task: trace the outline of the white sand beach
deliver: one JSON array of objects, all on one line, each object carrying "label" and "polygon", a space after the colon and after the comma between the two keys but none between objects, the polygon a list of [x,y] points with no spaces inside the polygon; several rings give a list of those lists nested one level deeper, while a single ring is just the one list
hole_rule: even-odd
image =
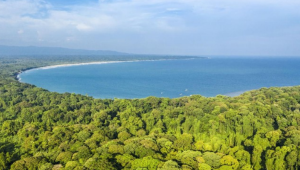
[{"label": "white sand beach", "polygon": [[83,65],[87,65],[100,64],[116,63],[125,62],[130,62],[128,61],[103,61],[99,62],[92,62],[82,63],[66,64],[54,65],[42,67],[36,68],[34,69],[49,69],[61,67],[77,66]]}]

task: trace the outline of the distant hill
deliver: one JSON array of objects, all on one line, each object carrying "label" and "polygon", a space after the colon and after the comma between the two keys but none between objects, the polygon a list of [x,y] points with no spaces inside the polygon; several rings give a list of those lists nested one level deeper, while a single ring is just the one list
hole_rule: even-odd
[{"label": "distant hill", "polygon": [[8,46],[0,45],[0,56],[7,55],[125,55],[128,53],[116,52],[118,51],[100,50],[90,50],[76,49],[72,49],[57,47],[46,47],[26,46]]}]

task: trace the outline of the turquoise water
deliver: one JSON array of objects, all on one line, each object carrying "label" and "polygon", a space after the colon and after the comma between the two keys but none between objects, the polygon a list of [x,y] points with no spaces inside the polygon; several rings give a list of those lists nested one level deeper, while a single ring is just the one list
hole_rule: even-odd
[{"label": "turquoise water", "polygon": [[206,59],[178,60],[148,61],[116,63],[74,66],[68,67],[60,67],[48,69],[35,69],[24,72],[20,75],[21,81],[35,85],[56,92],[66,92],[75,93],[92,96],[96,98],[143,98],[151,96],[177,98],[178,97],[199,94],[208,97],[215,96],[219,94],[227,95],[231,96],[239,94],[244,91],[265,87],[276,86],[289,86],[300,85],[300,58],[216,58]]}]

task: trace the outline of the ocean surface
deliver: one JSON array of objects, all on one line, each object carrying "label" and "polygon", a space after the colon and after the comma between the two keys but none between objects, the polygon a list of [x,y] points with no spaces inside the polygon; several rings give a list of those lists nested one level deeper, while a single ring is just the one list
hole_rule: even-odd
[{"label": "ocean surface", "polygon": [[56,67],[45,69],[35,69],[26,71],[19,75],[21,82],[29,83],[48,90],[62,93],[67,92],[92,96],[96,98],[144,98],[150,96],[175,98],[197,94],[208,97],[215,96],[219,94],[231,96],[235,96],[240,94],[245,91],[267,87],[275,86],[279,87],[300,85],[300,58],[290,58],[286,57],[278,58],[250,58],[231,58],[213,57],[208,59],[167,60],[155,61],[123,62],[115,63],[85,65],[81,65],[62,67]]}]

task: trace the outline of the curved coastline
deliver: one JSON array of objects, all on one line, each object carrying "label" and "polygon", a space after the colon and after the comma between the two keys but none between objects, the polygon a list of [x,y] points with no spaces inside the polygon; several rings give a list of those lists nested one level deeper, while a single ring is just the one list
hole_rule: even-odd
[{"label": "curved coastline", "polygon": [[[115,63],[126,62],[130,62],[128,61],[101,61],[97,62],[92,62],[80,63],[64,64],[52,65],[40,67],[34,68],[30,68],[19,72],[17,76],[18,76],[22,73],[33,70],[48,69],[50,69],[62,67],[78,66],[83,65],[88,65],[103,64]],[[134,61],[129,61],[132,62]]]},{"label": "curved coastline", "polygon": [[15,75],[15,79],[20,82],[23,83],[21,80],[21,78],[20,74],[30,71],[37,70],[46,69],[50,69],[62,67],[68,67],[75,66],[88,65],[105,64],[115,63],[128,62],[135,62],[133,61],[99,61],[97,62],[90,62],[80,63],[64,64],[52,65],[40,67],[35,68],[31,68],[25,69],[21,71],[20,71]]},{"label": "curved coastline", "polygon": [[50,69],[62,67],[79,66],[83,65],[87,65],[102,64],[116,63],[125,62],[135,62],[133,61],[100,61],[96,62],[92,62],[76,63],[64,64],[52,65],[40,67],[34,68],[30,68],[20,71],[16,74],[16,78],[20,83],[21,81],[20,73],[21,74],[29,71],[45,69]]},{"label": "curved coastline", "polygon": [[[195,58],[190,58],[186,59],[167,59],[149,60],[137,60],[119,61],[100,61],[90,62],[76,63],[52,65],[40,67],[33,68],[29,68],[25,70],[21,71],[16,74],[16,78],[19,82],[23,83],[25,83],[21,81],[21,74],[30,71],[37,70],[52,69],[62,67],[80,66],[85,65],[91,65],[108,64],[118,63],[131,62],[141,62],[145,61],[146,62],[153,61],[157,61],[174,60],[188,60],[197,59]],[[224,94],[220,94],[222,95],[230,97],[235,97],[240,95],[251,90],[246,90],[244,91],[236,91]],[[200,94],[192,94],[195,95],[202,95]],[[208,57],[207,59],[209,59]]]},{"label": "curved coastline", "polygon": [[[21,76],[19,75],[25,72],[33,70],[48,69],[52,69],[62,67],[80,66],[83,65],[90,65],[107,64],[120,63],[127,62],[131,62],[154,61],[173,60],[187,60],[196,59],[194,58],[189,58],[187,59],[167,59],[149,60],[135,60],[111,61],[105,61],[87,62],[80,63],[64,64],[52,65],[40,67],[33,68],[29,68],[26,70],[19,72],[15,76],[18,81],[22,83],[26,83],[21,81]],[[251,91],[256,89],[250,89],[252,90],[247,89],[249,90],[234,91],[227,93],[223,94],[219,94],[221,95],[231,97],[236,97],[241,95],[246,92]],[[196,93],[194,94],[190,94],[193,95],[202,95],[197,93]],[[218,96],[216,95],[214,96],[210,96],[212,97]],[[283,87],[287,87],[285,86],[280,86]],[[256,88],[259,89],[261,89],[260,88]],[[210,97],[209,96],[205,96],[208,97]],[[266,85],[265,87],[267,87]],[[264,87],[260,87],[262,88]],[[158,95],[157,97],[159,97]],[[181,97],[183,97],[182,95]]]},{"label": "curved coastline", "polygon": [[252,91],[254,89],[250,90],[237,91],[224,94],[223,93],[224,96],[233,97],[239,96],[244,93],[250,91]]},{"label": "curved coastline", "polygon": [[66,64],[54,65],[42,67],[36,68],[34,69],[51,69],[61,67],[67,67],[74,66],[87,65],[102,64],[115,63],[119,63],[124,61],[104,61],[102,62],[92,62],[82,63]]},{"label": "curved coastline", "polygon": [[134,62],[153,61],[157,61],[174,60],[188,60],[197,59],[195,58],[189,58],[185,59],[167,59],[149,60],[137,60],[119,61],[96,61],[92,62],[76,63],[64,64],[52,65],[40,67],[32,68],[25,69],[15,74],[15,79],[20,82],[23,83],[21,80],[20,74],[30,71],[44,69],[50,69],[62,67],[80,66],[83,65],[90,65],[107,64],[117,63],[130,62]]}]

